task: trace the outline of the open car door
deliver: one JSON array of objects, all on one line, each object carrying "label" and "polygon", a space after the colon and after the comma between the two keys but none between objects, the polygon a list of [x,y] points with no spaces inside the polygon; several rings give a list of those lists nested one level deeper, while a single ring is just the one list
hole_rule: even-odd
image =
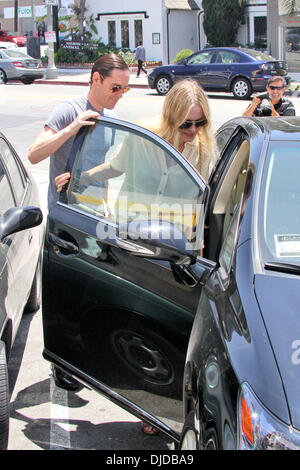
[{"label": "open car door", "polygon": [[61,195],[60,200],[49,212],[45,245],[43,275],[43,301],[44,357],[62,368],[140,418],[146,420],[176,439],[182,427],[182,385],[184,366],[189,337],[201,290],[199,280],[205,270],[198,273],[195,262],[202,246],[205,205],[208,195],[208,187],[197,172],[174,148],[152,133],[135,125],[102,117],[94,126],[82,129],[75,142],[70,155],[69,166],[72,174],[67,191]]}]

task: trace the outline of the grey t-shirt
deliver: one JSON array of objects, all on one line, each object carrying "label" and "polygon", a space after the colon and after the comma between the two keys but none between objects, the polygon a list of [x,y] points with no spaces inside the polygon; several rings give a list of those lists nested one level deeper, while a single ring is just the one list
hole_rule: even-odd
[{"label": "grey t-shirt", "polygon": [[[53,111],[45,124],[53,130],[57,132],[66,127],[74,121],[79,114],[87,110],[97,111],[91,104],[85,96],[82,96],[72,101],[61,102]],[[59,197],[54,179],[60,174],[65,172],[70,151],[74,142],[75,136],[72,136],[55,152],[50,157],[48,200],[48,210],[58,201]],[[114,113],[105,110],[99,113],[100,115],[110,117],[115,117]]]}]

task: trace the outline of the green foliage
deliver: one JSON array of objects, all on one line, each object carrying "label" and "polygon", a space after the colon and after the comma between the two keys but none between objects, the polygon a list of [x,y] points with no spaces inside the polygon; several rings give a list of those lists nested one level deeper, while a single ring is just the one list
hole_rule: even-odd
[{"label": "green foliage", "polygon": [[[127,49],[122,49],[107,45],[101,42],[95,40],[91,40],[89,45],[83,47],[81,51],[64,49],[60,47],[54,55],[54,60],[56,64],[61,63],[93,63],[101,56],[108,53],[112,52],[121,56],[129,66],[132,64],[132,58],[135,54]],[[41,59],[44,64],[48,61],[48,56],[46,55]]]},{"label": "green foliage", "polygon": [[189,49],[184,49],[177,53],[173,61],[174,64],[179,62],[186,58],[187,57],[194,53],[194,51]]},{"label": "green foliage", "polygon": [[235,43],[238,29],[243,19],[243,6],[241,6],[239,0],[202,0],[202,6],[204,13],[203,27],[209,43],[213,46],[218,47],[231,45]]}]

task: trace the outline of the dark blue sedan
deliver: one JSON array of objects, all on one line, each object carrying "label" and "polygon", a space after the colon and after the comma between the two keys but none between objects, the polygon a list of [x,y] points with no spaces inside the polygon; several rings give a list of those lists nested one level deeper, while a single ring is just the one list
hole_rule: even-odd
[{"label": "dark blue sedan", "polygon": [[290,79],[287,75],[287,66],[285,62],[277,60],[270,56],[259,51],[239,48],[208,48],[197,52],[186,58],[177,64],[166,65],[155,68],[148,76],[148,84],[151,89],[156,89],[158,93],[162,95],[166,94],[176,81],[190,77],[196,79],[203,88],[208,91],[213,91],[232,92],[237,99],[248,99],[253,92],[259,92],[264,91],[268,80],[272,75],[277,75],[284,76],[288,85]]}]

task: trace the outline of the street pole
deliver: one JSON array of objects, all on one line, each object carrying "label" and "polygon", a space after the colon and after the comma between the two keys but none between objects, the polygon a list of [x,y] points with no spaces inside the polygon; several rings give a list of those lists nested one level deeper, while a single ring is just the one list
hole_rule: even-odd
[{"label": "street pole", "polygon": [[[48,45],[48,66],[46,70],[45,77],[47,79],[51,79],[56,78],[58,77],[58,73],[55,65],[54,56],[54,42],[49,42]],[[53,31],[52,7],[51,5],[47,5],[48,27],[48,31]]]}]

